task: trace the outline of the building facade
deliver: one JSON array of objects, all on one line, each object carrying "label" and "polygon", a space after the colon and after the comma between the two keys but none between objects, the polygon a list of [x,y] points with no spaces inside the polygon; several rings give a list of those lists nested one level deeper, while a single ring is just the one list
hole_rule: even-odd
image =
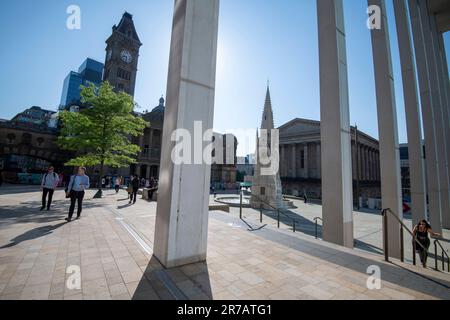
[{"label": "building facade", "polygon": [[38,107],[32,107],[19,114],[9,121],[0,121],[0,170],[3,171],[3,177],[5,182],[16,183],[38,184],[42,173],[46,172],[48,166],[53,165],[58,173],[63,173],[71,168],[65,168],[64,163],[69,159],[70,154],[66,152],[61,152],[57,144],[57,130],[53,125],[53,118],[56,113],[52,111],[42,109]]},{"label": "building facade", "polygon": [[113,26],[111,35],[106,41],[106,54],[103,80],[108,82],[118,91],[122,91],[134,96],[139,56],[139,50],[142,45],[136,31],[132,17],[132,15],[125,11],[119,24]]},{"label": "building facade", "polygon": [[86,86],[92,83],[97,86],[101,85],[102,80],[103,70],[104,65],[100,62],[97,61],[90,58],[87,58],[78,69],[78,72],[71,71],[64,81],[61,99],[60,104],[60,109],[70,109],[71,106],[81,106],[81,99],[80,95],[81,91],[80,86]]},{"label": "building facade", "polygon": [[[284,193],[296,196],[302,196],[304,192],[310,197],[321,199],[321,180],[322,176],[321,163],[321,145],[320,122],[318,121],[303,119],[294,119],[279,128],[280,138],[280,174]],[[369,198],[378,198],[381,196],[380,191],[380,173],[379,150],[378,141],[353,127],[351,127],[352,169],[354,197],[355,200],[361,197],[365,200]]]}]

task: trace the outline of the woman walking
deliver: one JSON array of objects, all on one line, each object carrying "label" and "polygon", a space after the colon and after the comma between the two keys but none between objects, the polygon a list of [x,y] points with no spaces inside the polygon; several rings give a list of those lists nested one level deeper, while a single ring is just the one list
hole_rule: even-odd
[{"label": "woman walking", "polygon": [[75,219],[80,219],[82,208],[83,201],[85,194],[85,190],[89,189],[90,183],[89,177],[85,174],[86,168],[81,166],[78,170],[78,174],[71,177],[66,193],[66,197],[70,198],[71,201],[68,218],[64,219],[68,222],[71,222],[75,207],[75,203],[77,202],[77,218]]}]

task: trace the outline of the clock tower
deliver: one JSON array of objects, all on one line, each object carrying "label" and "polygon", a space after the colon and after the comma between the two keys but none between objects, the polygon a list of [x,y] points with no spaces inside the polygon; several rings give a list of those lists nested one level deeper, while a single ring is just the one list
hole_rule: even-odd
[{"label": "clock tower", "polygon": [[122,91],[134,96],[137,70],[139,54],[139,50],[142,45],[136,32],[132,17],[132,15],[125,11],[119,24],[112,27],[112,34],[106,41],[106,55],[103,80],[108,82],[114,87],[116,91]]}]

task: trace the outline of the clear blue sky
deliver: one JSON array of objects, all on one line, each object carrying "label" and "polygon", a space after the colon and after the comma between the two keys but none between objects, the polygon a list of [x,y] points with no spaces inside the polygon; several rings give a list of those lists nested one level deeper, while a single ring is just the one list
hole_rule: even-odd
[{"label": "clear blue sky", "polygon": [[[56,110],[60,99],[63,81],[69,71],[76,70],[87,56],[103,62],[105,55],[105,41],[111,32],[111,27],[118,23],[124,10],[133,14],[137,31],[144,45],[141,49],[135,99],[145,109],[152,109],[157,103],[160,96],[165,95],[173,4],[172,0],[95,0],[57,0],[16,0],[2,4],[3,17],[0,21],[0,34],[4,44],[0,53],[1,68],[4,76],[0,78],[0,118],[8,119],[24,109],[33,105]],[[316,0],[267,0],[221,0],[219,47],[215,117],[215,130],[222,132],[238,129],[254,129],[259,126],[265,95],[266,81],[270,80],[276,127],[298,117],[320,120]],[[357,123],[360,129],[375,137],[378,133],[371,45],[369,31],[366,27],[366,15],[367,2],[363,0],[344,0],[346,22],[351,118],[351,124]],[[388,5],[399,124],[400,142],[407,142],[398,52],[393,14],[392,1],[388,0]],[[66,25],[66,7],[74,3],[81,7],[81,30],[67,30]],[[450,54],[450,36],[448,32],[445,37],[448,56]]]}]

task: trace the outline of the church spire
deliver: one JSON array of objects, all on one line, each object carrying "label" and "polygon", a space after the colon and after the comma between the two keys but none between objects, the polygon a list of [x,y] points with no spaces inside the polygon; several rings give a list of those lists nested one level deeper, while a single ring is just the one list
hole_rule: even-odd
[{"label": "church spire", "polygon": [[265,129],[269,130],[274,129],[274,123],[272,106],[271,99],[269,83],[268,82],[267,88],[265,101],[263,115],[261,129]]}]

